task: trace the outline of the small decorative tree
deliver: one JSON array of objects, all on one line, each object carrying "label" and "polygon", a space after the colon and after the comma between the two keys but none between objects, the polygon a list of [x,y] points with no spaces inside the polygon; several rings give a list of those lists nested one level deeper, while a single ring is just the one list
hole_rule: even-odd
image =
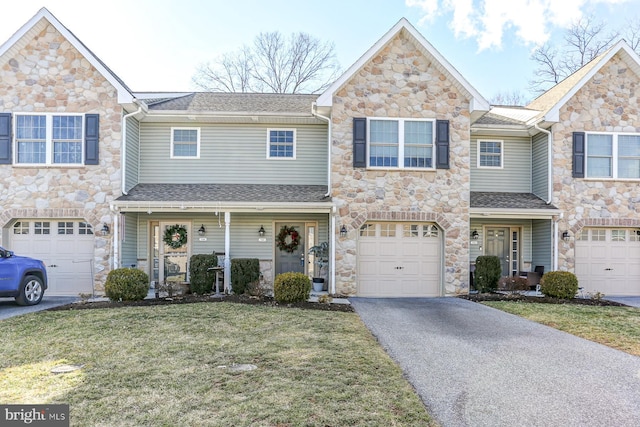
[{"label": "small decorative tree", "polygon": [[309,254],[314,256],[314,266],[315,264],[313,281],[314,285],[314,291],[321,291],[323,288],[325,279],[323,269],[328,264],[329,246],[328,242],[323,242],[319,244],[310,248],[308,252]]}]

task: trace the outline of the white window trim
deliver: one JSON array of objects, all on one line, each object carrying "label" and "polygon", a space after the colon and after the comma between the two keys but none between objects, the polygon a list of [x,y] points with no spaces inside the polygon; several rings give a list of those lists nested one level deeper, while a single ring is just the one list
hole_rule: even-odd
[{"label": "white window trim", "polygon": [[[294,128],[267,128],[266,137],[266,158],[270,160],[295,160],[297,155],[297,130]],[[270,144],[271,146],[270,135],[271,131],[293,131],[293,153],[292,157],[271,157],[270,154]]]},{"label": "white window trim", "polygon": [[[618,136],[622,135],[635,136],[640,136],[640,133],[622,132],[608,132],[604,131],[602,132],[586,132],[585,145],[585,179],[587,180],[602,181],[600,180],[632,181],[636,182],[640,181],[640,178],[622,178],[618,176],[618,162],[619,158],[618,153]],[[612,177],[594,177],[588,175],[588,164],[589,160],[588,143],[589,135],[612,135]]]},{"label": "white window trim", "polygon": [[[12,122],[13,130],[12,144],[13,154],[13,161],[12,166],[19,167],[31,167],[35,166],[40,167],[66,167],[64,168],[83,167],[85,163],[85,114],[80,113],[46,112],[17,112],[13,114]],[[81,159],[80,163],[54,163],[53,160],[54,155],[53,150],[53,116],[59,116],[82,117],[82,131],[80,140],[81,144]],[[19,155],[18,151],[17,130],[17,126],[18,116],[45,116],[46,128],[45,144],[46,146],[46,158],[45,163],[28,163],[18,162]]]},{"label": "white window trim", "polygon": [[[504,169],[504,140],[478,139],[477,142],[477,169],[491,169],[493,170],[498,169]],[[500,143],[500,166],[481,166],[481,152],[480,148],[482,142],[496,143]]]},{"label": "white window trim", "polygon": [[[196,127],[171,127],[171,133],[170,156],[171,159],[200,159],[201,135],[200,128]],[[196,130],[196,156],[178,156],[174,155],[174,140],[175,130]]]},{"label": "white window trim", "polygon": [[[406,170],[427,171],[435,171],[436,169],[435,165],[437,156],[436,151],[436,120],[427,118],[416,118],[404,117],[400,118],[392,117],[367,117],[366,138],[366,146],[367,152],[366,159],[367,169],[380,170],[397,170],[402,169]],[[432,123],[432,159],[432,167],[404,167],[404,121],[418,122],[423,121]],[[387,120],[388,121],[398,121],[398,166],[393,167],[389,166],[370,166],[370,131],[371,127],[370,123],[372,120],[377,121]]]}]

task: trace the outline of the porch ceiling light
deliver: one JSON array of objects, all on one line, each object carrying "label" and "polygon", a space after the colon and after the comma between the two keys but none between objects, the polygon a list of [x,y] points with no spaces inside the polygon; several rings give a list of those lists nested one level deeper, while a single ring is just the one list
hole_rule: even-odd
[{"label": "porch ceiling light", "polygon": [[202,224],[200,228],[198,229],[198,233],[200,236],[204,236],[206,232],[206,230],[203,224]]},{"label": "porch ceiling light", "polygon": [[479,236],[479,234],[477,230],[473,230],[473,232],[471,234],[472,239],[474,240],[478,240]]},{"label": "porch ceiling light", "polygon": [[261,224],[261,226],[258,232],[259,236],[262,237],[265,235],[265,230],[263,226]]},{"label": "porch ceiling light", "polygon": [[340,230],[340,236],[342,237],[346,237],[347,235],[347,230],[345,226],[346,225],[342,225],[341,229]]}]

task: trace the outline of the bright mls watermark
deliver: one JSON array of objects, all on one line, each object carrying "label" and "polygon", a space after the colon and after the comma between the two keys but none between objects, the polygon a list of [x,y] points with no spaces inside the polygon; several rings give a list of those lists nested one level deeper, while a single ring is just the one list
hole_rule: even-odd
[{"label": "bright mls watermark", "polygon": [[24,425],[43,427],[69,427],[69,404],[53,404],[51,405],[0,405],[0,426],[6,427],[19,426],[26,426]]}]

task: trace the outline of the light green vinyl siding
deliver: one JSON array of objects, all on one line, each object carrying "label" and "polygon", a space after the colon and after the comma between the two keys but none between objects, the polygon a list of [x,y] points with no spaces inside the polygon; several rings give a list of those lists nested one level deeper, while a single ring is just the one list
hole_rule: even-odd
[{"label": "light green vinyl siding", "polygon": [[[171,127],[185,127],[185,125],[173,124],[142,123],[140,131],[141,141],[140,160],[140,182],[147,183],[238,183],[327,185],[327,125],[270,126],[266,125],[230,125],[204,124],[197,126],[201,129],[200,159],[170,159],[171,135]],[[295,159],[267,159],[267,129],[296,129]],[[193,128],[194,124],[187,126]]]},{"label": "light green vinyl siding", "polygon": [[[486,192],[512,192],[531,193],[531,143],[530,138],[502,137],[485,137],[481,138],[475,137],[471,142],[470,158],[471,164],[471,191]],[[502,141],[503,163],[503,168],[478,168],[478,140]]]},{"label": "light green vinyl siding", "polygon": [[124,227],[119,229],[124,230],[124,235],[120,236],[121,242],[121,267],[129,267],[133,265],[137,265],[137,259],[136,252],[138,233],[138,218],[139,214],[135,213],[127,213],[124,215],[120,215],[120,221],[124,220]]},{"label": "light green vinyl siding", "polygon": [[140,123],[133,117],[126,118],[126,157],[125,190],[129,190],[138,184],[139,168],[139,153],[140,147],[139,143],[140,139]]},{"label": "light green vinyl siding", "polygon": [[547,272],[551,271],[552,267],[553,248],[552,247],[552,220],[532,220],[532,240],[533,244],[532,269],[537,265],[542,265],[545,267],[544,271]]},{"label": "light green vinyl siding", "polygon": [[532,192],[543,200],[549,200],[548,189],[548,144],[547,140],[548,136],[544,133],[540,133],[533,138],[532,147],[533,156],[532,157]]}]

